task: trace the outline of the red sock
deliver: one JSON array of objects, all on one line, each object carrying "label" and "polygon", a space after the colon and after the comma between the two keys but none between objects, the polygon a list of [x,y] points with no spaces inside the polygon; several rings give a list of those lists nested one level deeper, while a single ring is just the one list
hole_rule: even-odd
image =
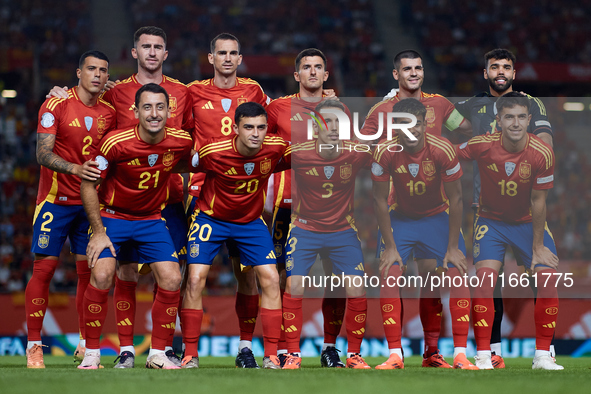
[{"label": "red sock", "polygon": [[[425,343],[425,355],[429,356],[438,352],[438,343],[441,327],[442,306],[440,296],[440,290],[438,286],[432,290],[427,287],[421,287],[419,305],[420,319],[423,327]],[[428,276],[427,274],[420,274],[424,281],[426,281]]]},{"label": "red sock", "polygon": [[43,326],[43,322],[48,303],[49,291],[49,286],[59,260],[44,259],[34,261],[33,273],[26,287],[25,294],[25,304],[26,320],[28,332],[28,341],[41,341],[41,330]]},{"label": "red sock", "polygon": [[[281,350],[286,350],[287,348],[287,344],[285,336],[284,327],[284,321],[285,319],[283,318],[282,328],[280,334],[280,338],[278,344],[278,351]],[[282,301],[285,293],[285,289],[280,289],[280,294]]]},{"label": "red sock", "polygon": [[390,268],[389,273],[390,278],[381,289],[380,298],[380,306],[384,330],[389,349],[400,348],[402,347],[401,342],[402,320],[402,306],[399,294],[399,289],[397,286],[393,286],[396,282],[397,278],[401,276],[402,274],[398,265],[395,265]]},{"label": "red sock", "polygon": [[[455,277],[462,278],[458,269],[454,267],[448,270],[447,276],[451,277],[451,282],[449,306],[452,322],[452,328],[454,344],[455,347],[467,347],[467,337],[469,332],[470,322],[470,291],[467,283],[461,282],[461,286],[455,286],[453,280]],[[460,280],[456,279],[456,284],[460,284]]]},{"label": "red sock", "polygon": [[346,328],[348,344],[348,353],[360,353],[361,344],[364,336],[367,316],[367,300],[365,296],[347,299],[347,303],[346,324]]},{"label": "red sock", "polygon": [[288,293],[284,293],[283,298],[283,324],[282,322],[284,336],[287,350],[290,353],[300,352],[300,340],[303,321],[302,302],[302,298],[297,297],[293,297]]},{"label": "red sock", "polygon": [[277,346],[281,329],[282,313],[282,309],[273,309],[261,308],[261,318],[263,329],[264,355],[265,357],[277,355]]},{"label": "red sock", "polygon": [[[175,332],[176,328],[170,334],[166,344],[167,347],[173,347],[174,337]],[[180,313],[182,309],[183,298],[184,298],[181,294],[179,297],[179,301],[177,309],[177,315],[179,318],[179,322],[180,320]],[[175,318],[175,323],[176,321],[176,316]],[[182,330],[182,325],[181,328]]]},{"label": "red sock", "polygon": [[133,346],[134,326],[135,321],[136,299],[136,294],[137,282],[131,281],[126,281],[120,280],[116,275],[115,282],[115,287],[113,297],[115,308],[115,315],[117,323],[117,331],[120,342],[120,346]]},{"label": "red sock", "polygon": [[100,349],[100,338],[103,325],[107,315],[108,305],[108,297],[109,289],[104,290],[100,290],[89,284],[87,287],[84,297],[84,314],[86,341],[86,347],[92,349]]},{"label": "red sock", "polygon": [[534,316],[536,331],[536,349],[549,351],[555,329],[559,307],[559,302],[556,284],[558,278],[555,274],[557,270],[551,269],[547,269],[537,272],[537,287],[538,291],[535,306]]},{"label": "red sock", "polygon": [[76,269],[78,278],[76,296],[76,307],[78,315],[79,329],[81,339],[85,339],[85,333],[84,310],[84,294],[88,285],[90,281],[91,271],[88,265],[88,260],[76,261]]},{"label": "red sock", "polygon": [[183,339],[183,343],[185,344],[185,356],[189,356],[198,357],[198,348],[202,322],[203,318],[203,310],[183,308],[180,313]]},{"label": "red sock", "polygon": [[153,325],[152,332],[152,349],[164,350],[171,333],[174,333],[178,306],[180,294],[180,290],[170,291],[159,288],[152,307],[152,321]]},{"label": "red sock", "polygon": [[325,291],[325,296],[322,302],[322,310],[324,321],[324,343],[336,343],[336,340],[339,334],[343,323],[346,307],[347,298],[335,298],[329,295],[328,297]]},{"label": "red sock", "polygon": [[488,268],[481,268],[475,273],[479,280],[479,286],[474,288],[472,314],[475,339],[478,350],[490,350],[490,342],[492,330],[492,325],[494,317],[494,307],[493,294],[498,274],[494,269]]},{"label": "red sock", "polygon": [[243,294],[237,292],[235,306],[236,314],[239,320],[240,338],[242,340],[252,341],[259,309],[259,294],[251,295]]}]

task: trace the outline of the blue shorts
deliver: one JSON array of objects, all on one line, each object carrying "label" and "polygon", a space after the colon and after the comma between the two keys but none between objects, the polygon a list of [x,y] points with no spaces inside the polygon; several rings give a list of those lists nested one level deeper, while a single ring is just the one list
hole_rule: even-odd
[{"label": "blue shorts", "polygon": [[[442,212],[436,215],[425,217],[418,219],[413,219],[400,214],[395,211],[390,212],[391,223],[394,239],[398,252],[405,264],[414,253],[415,258],[420,259],[437,259],[437,267],[442,267],[444,258],[446,253],[449,239],[449,216],[447,212]],[[464,238],[460,230],[458,247],[466,256],[466,248]],[[450,262],[448,268],[455,267]],[[383,240],[381,242],[380,248],[383,248]]]},{"label": "blue shorts", "polygon": [[195,211],[195,207],[198,200],[198,199],[199,198],[189,194],[186,201],[185,207],[185,214],[188,222],[189,221],[190,221],[192,217],[193,212]]},{"label": "blue shorts", "polygon": [[[216,219],[202,212],[196,211],[194,214],[188,237],[187,252],[187,264],[200,264],[211,265],[223,242],[229,247],[233,243],[237,249],[240,260],[241,266],[246,267],[271,264],[276,264],[276,260],[272,242],[267,226],[261,217],[248,223],[233,223]],[[231,250],[230,256],[236,256]]]},{"label": "blue shorts", "polygon": [[334,274],[339,275],[343,274],[347,275],[364,276],[364,260],[359,239],[355,230],[349,229],[342,231],[326,233],[310,231],[302,229],[296,226],[292,226],[288,236],[286,256],[286,272],[287,276],[298,275],[303,276],[307,275],[315,262],[318,254],[321,254],[323,258],[328,258],[332,263],[332,269]]},{"label": "blue shorts", "polygon": [[[128,251],[130,247],[137,251],[138,259],[141,263],[148,264],[155,262],[168,261],[178,262],[178,259],[173,242],[164,220],[159,219],[147,220],[139,220],[135,221],[102,217],[106,232],[114,246],[118,257],[122,246]],[[108,247],[100,254],[99,258],[104,258],[113,257]]]},{"label": "blue shorts", "polygon": [[162,217],[164,218],[178,256],[179,260],[186,260],[186,247],[187,241],[188,225],[185,214],[183,203],[179,201],[179,203],[168,205],[162,210]]},{"label": "blue shorts", "polygon": [[86,255],[86,249],[89,238],[89,223],[82,205],[58,205],[45,201],[36,207],[33,225],[33,234],[31,252],[33,253],[51,256],[59,256],[67,236],[70,240],[70,250],[72,254]]},{"label": "blue shorts", "polygon": [[275,208],[273,217],[272,228],[272,235],[274,244],[274,248],[277,261],[277,264],[281,265],[285,265],[285,258],[287,237],[288,235],[291,218],[291,210],[284,208]]},{"label": "blue shorts", "polygon": [[[487,260],[495,260],[504,263],[504,257],[507,246],[511,246],[517,260],[523,264],[526,268],[530,269],[533,252],[533,223],[510,224],[497,220],[479,217],[476,222],[474,231],[473,250],[474,264],[480,261]],[[557,254],[556,247],[552,236],[546,223],[544,234],[544,246],[548,247],[552,253]]]}]

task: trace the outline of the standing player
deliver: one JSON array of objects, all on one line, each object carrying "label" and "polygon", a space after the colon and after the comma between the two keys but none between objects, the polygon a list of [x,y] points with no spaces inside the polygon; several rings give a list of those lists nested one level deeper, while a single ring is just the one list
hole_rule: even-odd
[{"label": "standing player", "polygon": [[[516,73],[515,68],[516,58],[513,53],[505,49],[494,49],[484,55],[485,66],[484,71],[484,79],[488,81],[490,91],[481,93],[469,99],[456,104],[456,109],[472,123],[474,136],[489,133],[500,132],[497,124],[495,103],[497,98],[514,90],[512,86]],[[548,119],[545,107],[541,100],[528,95],[531,106],[530,111],[532,118],[527,131],[536,135],[549,145],[553,147],[553,129]],[[499,281],[495,290],[495,314],[491,337],[492,363],[495,368],[504,368],[504,361],[501,354],[501,324],[504,310],[501,290]],[[480,177],[477,163],[473,163],[474,182],[472,207],[474,212],[474,221],[478,220],[476,214],[478,209],[480,192]],[[554,355],[553,344],[551,350]]]},{"label": "standing player", "polygon": [[[405,50],[395,55],[393,75],[399,84],[399,91],[394,97],[383,101],[375,105],[367,115],[362,131],[364,135],[375,135],[379,129],[380,116],[386,125],[386,113],[391,112],[392,105],[405,98],[414,98],[423,103],[427,110],[425,118],[426,133],[441,136],[444,125],[448,130],[470,135],[471,131],[471,124],[456,110],[451,102],[441,95],[424,93],[421,88],[424,80],[424,70],[420,54],[413,50]],[[424,332],[425,346],[423,367],[435,367],[452,368],[439,353],[438,346],[438,341],[441,329],[441,319],[442,307],[439,288],[432,291],[428,288],[421,288],[420,303],[420,317]],[[429,275],[433,274],[436,266],[435,257],[419,251],[415,255],[421,277],[425,280]],[[388,201],[390,205],[394,203],[396,190],[392,189]],[[383,248],[378,234],[379,243],[378,252]]]},{"label": "standing player", "polygon": [[[116,256],[123,244],[134,243],[143,262],[150,265],[159,288],[152,307],[152,343],[146,367],[157,369],[176,369],[180,368],[165,355],[166,343],[174,330],[179,301],[181,276],[178,267],[178,259],[171,237],[161,216],[161,211],[166,202],[168,181],[174,166],[181,160],[188,160],[192,145],[190,134],[178,129],[165,127],[169,112],[169,95],[164,88],[156,84],[150,83],[141,87],[136,94],[134,111],[140,123],[136,127],[117,130],[102,142],[95,159],[101,174],[96,182],[84,181],[81,186],[81,196],[92,230],[92,235],[87,250],[89,266],[92,270],[91,279],[84,296],[84,309],[87,334],[87,351],[79,369],[100,369],[100,336],[108,308],[108,295],[116,268]],[[98,193],[95,187],[101,183]]]},{"label": "standing player", "polygon": [[280,171],[289,167],[290,151],[289,144],[279,137],[267,137],[267,113],[259,103],[247,102],[236,108],[233,127],[236,135],[232,138],[215,138],[203,145],[199,151],[199,166],[197,170],[206,172],[206,179],[192,219],[188,241],[188,281],[181,314],[182,318],[191,317],[190,324],[183,320],[183,333],[185,346],[184,368],[198,368],[198,344],[203,314],[202,294],[210,267],[223,242],[233,240],[238,248],[240,263],[244,268],[251,268],[255,271],[262,290],[261,303],[261,317],[263,328],[264,350],[263,368],[280,369],[277,347],[281,329],[281,305],[279,282],[273,245],[266,225],[261,217],[268,180],[274,170]]},{"label": "standing player", "polygon": [[358,144],[348,141],[339,141],[339,123],[336,114],[324,113],[323,108],[345,112],[345,106],[337,100],[324,100],[313,111],[323,117],[327,126],[313,125],[318,136],[317,140],[297,144],[292,147],[292,166],[294,175],[295,195],[293,221],[288,237],[285,293],[283,297],[283,323],[289,352],[283,369],[299,369],[301,364],[300,342],[303,320],[302,308],[303,278],[309,274],[318,254],[331,260],[334,274],[346,276],[350,283],[345,286],[347,297],[346,327],[348,342],[346,367],[357,369],[371,369],[359,353],[364,334],[367,311],[367,303],[364,286],[356,287],[352,284],[353,277],[364,275],[364,259],[353,216],[355,179],[359,170],[368,165],[371,159],[371,151],[358,150]]},{"label": "standing player", "polygon": [[[254,102],[266,106],[270,100],[256,81],[246,78],[237,78],[237,68],[241,64],[240,43],[236,37],[227,33],[221,33],[211,41],[208,59],[214,70],[214,78],[192,82],[189,87],[193,105],[194,129],[193,136],[196,151],[209,139],[222,137],[230,140],[233,136],[233,118],[236,107],[245,102]],[[259,297],[256,276],[252,271],[242,272],[237,250],[230,241],[228,246],[235,276],[238,281],[235,307],[240,329],[240,340],[236,365],[243,368],[253,368],[257,367],[252,350],[252,340],[259,308]],[[205,176],[201,174],[191,174],[189,189],[190,199],[186,211],[191,215],[197,202]],[[195,324],[198,318],[193,312],[186,312],[181,318],[183,327]]]},{"label": "standing player", "polygon": [[57,265],[59,256],[67,236],[71,244],[71,253],[75,254],[78,279],[76,302],[81,339],[75,357],[83,356],[85,344],[85,326],[83,321],[82,296],[90,279],[90,273],[86,259],[86,252],[88,224],[79,194],[80,180],[95,181],[101,173],[89,164],[92,151],[99,141],[115,125],[115,111],[109,104],[98,98],[108,78],[108,57],[99,51],[88,51],[81,56],[77,71],[78,85],[66,92],[67,98],[48,98],[39,111],[37,159],[42,167],[35,214],[33,222],[34,230],[32,251],[35,255],[33,274],[25,290],[25,305],[28,339],[26,354],[28,368],[44,368],[41,331],[48,302],[49,286]]},{"label": "standing player", "polygon": [[556,364],[550,353],[550,346],[555,329],[558,310],[557,280],[555,275],[558,264],[554,242],[546,224],[546,199],[548,191],[553,186],[554,156],[551,147],[527,130],[532,117],[530,113],[530,100],[519,93],[512,92],[500,98],[496,103],[497,112],[496,121],[503,132],[473,138],[458,149],[459,158],[467,160],[476,160],[481,177],[481,192],[478,218],[475,224],[473,253],[480,284],[475,290],[473,299],[474,307],[473,313],[474,331],[477,347],[476,365],[483,369],[492,369],[490,340],[494,313],[493,291],[498,274],[503,265],[505,250],[509,245],[526,268],[534,273],[541,284],[538,289],[534,315],[536,331],[536,350],[532,369],[563,370],[562,366]]},{"label": "standing player", "polygon": [[[288,141],[292,141],[292,135],[299,135],[301,140],[306,133],[307,122],[316,105],[325,95],[323,91],[323,83],[328,79],[327,62],[326,56],[319,49],[310,48],[302,51],[296,56],[294,78],[299,84],[299,93],[279,98],[271,102],[267,108],[269,119],[269,134],[276,134]],[[285,260],[286,256],[285,249],[289,228],[292,204],[292,198],[291,171],[285,171],[275,174],[270,183],[270,191],[268,197],[274,199],[272,230],[278,267],[282,280],[282,291],[284,290]],[[321,362],[324,367],[346,367],[341,361],[335,344],[343,322],[346,304],[346,298],[328,294],[323,298],[322,307],[324,322],[324,342],[321,355]],[[282,339],[279,345],[279,355],[281,362],[285,361],[283,354],[287,353],[287,345],[283,340],[286,332],[282,331]],[[329,261],[325,255],[322,261],[330,275]]]},{"label": "standing player", "polygon": [[[421,102],[412,98],[398,101],[390,111],[411,114],[416,117],[416,125],[407,129],[417,140],[412,142],[406,133],[399,132],[394,139],[385,143],[375,152],[372,173],[376,217],[386,246],[380,257],[380,270],[386,283],[382,289],[380,302],[386,335],[390,349],[390,358],[375,369],[404,369],[401,347],[401,306],[398,287],[394,285],[402,272],[402,268],[411,253],[436,256],[437,265],[448,269],[448,274],[451,278],[460,277],[466,272],[465,245],[461,230],[462,215],[461,168],[453,147],[446,139],[426,133],[427,124],[426,119],[427,110]],[[466,359],[467,336],[469,331],[470,291],[466,284],[459,287],[451,286],[450,307],[454,340],[454,369],[478,369]],[[390,188],[390,176],[396,190],[395,201],[388,209],[388,196]],[[395,123],[411,123],[409,119],[399,119]],[[401,144],[402,150],[394,149]]]},{"label": "standing player", "polygon": [[[169,94],[170,117],[167,121],[168,126],[188,131],[192,129],[191,100],[187,87],[176,79],[163,75],[162,66],[168,55],[166,34],[162,29],[152,26],[138,28],[134,35],[134,46],[131,51],[132,57],[137,60],[137,73],[120,82],[104,93],[102,99],[110,103],[117,111],[117,128],[131,128],[139,122],[135,116],[135,94],[139,88],[148,83],[160,84]],[[133,342],[135,324],[136,290],[139,277],[137,256],[127,250],[118,257],[123,261],[118,268],[115,282],[114,301],[118,335],[120,343],[120,354],[116,361],[115,368],[133,368],[135,357]],[[175,174],[170,177],[167,205],[161,215],[166,219],[181,265],[186,260],[186,236],[188,229],[184,215],[183,200],[183,183],[181,175]],[[180,366],[180,359],[172,349],[173,334],[168,341],[166,352],[168,357]],[[62,95],[62,88],[54,88],[51,94]],[[141,272],[149,273],[149,266],[146,266]]]}]

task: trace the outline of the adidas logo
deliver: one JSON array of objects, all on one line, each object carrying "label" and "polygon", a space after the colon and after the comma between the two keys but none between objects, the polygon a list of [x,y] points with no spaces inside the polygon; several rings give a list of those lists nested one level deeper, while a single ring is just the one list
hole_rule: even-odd
[{"label": "adidas logo", "polygon": [[313,168],[305,173],[308,175],[317,176],[319,176],[318,172],[317,172],[316,168]]},{"label": "adidas logo", "polygon": [[99,321],[97,320],[93,321],[95,322],[86,323],[87,326],[96,327],[101,327],[101,325]]},{"label": "adidas logo", "polygon": [[497,169],[496,163],[492,163],[494,164],[487,166],[487,168],[495,172],[498,172],[498,167]]},{"label": "adidas logo", "polygon": [[81,125],[78,119],[79,118],[75,118],[69,125],[69,126],[74,127],[81,127]]},{"label": "adidas logo", "polygon": [[457,319],[457,321],[468,322],[469,322],[469,315],[467,314]]},{"label": "adidas logo", "polygon": [[293,325],[289,326],[291,327],[287,327],[284,331],[289,333],[298,331],[296,327]]},{"label": "adidas logo", "polygon": [[256,318],[253,318],[243,321],[245,323],[255,324],[256,322]]},{"label": "adidas logo", "polygon": [[272,251],[267,255],[266,259],[276,259],[276,256],[274,252]]},{"label": "adidas logo", "polygon": [[302,116],[298,113],[289,119],[291,120],[289,121],[303,121],[303,120]]},{"label": "adidas logo", "polygon": [[361,328],[360,330],[352,331],[353,334],[359,335],[363,335],[365,331],[365,328]]},{"label": "adidas logo", "polygon": [[335,325],[341,325],[343,324],[342,320],[338,320],[336,321],[331,322],[328,324]]},{"label": "adidas logo", "polygon": [[399,168],[397,168],[395,172],[398,173],[408,173],[406,169],[402,164]]},{"label": "adidas logo", "polygon": [[132,104],[129,109],[130,111],[134,111],[135,107],[135,104]]},{"label": "adidas logo", "polygon": [[171,324],[167,324],[161,325],[161,327],[169,329],[174,329],[176,328],[175,323],[169,323]]},{"label": "adidas logo", "polygon": [[140,165],[140,162],[138,158],[135,159],[127,163],[127,165]]},{"label": "adidas logo", "polygon": [[479,321],[474,324],[474,326],[483,327],[488,327],[488,325],[486,321],[484,320],[486,319],[483,319]]},{"label": "adidas logo", "polygon": [[133,325],[131,321],[127,318],[117,323],[117,326],[131,326]]},{"label": "adidas logo", "polygon": [[41,309],[40,311],[30,314],[31,317],[43,317],[44,315],[43,311]]},{"label": "adidas logo", "polygon": [[385,321],[384,321],[383,325],[392,325],[397,324],[393,318],[389,318]]},{"label": "adidas logo", "polygon": [[187,253],[186,246],[183,246],[183,247],[180,252],[180,254],[185,254]]},{"label": "adidas logo", "polygon": [[355,270],[362,271],[364,271],[364,268],[363,263],[359,263],[359,265],[355,267]]},{"label": "adidas logo", "polygon": [[233,167],[231,168],[223,174],[228,175],[237,175],[237,172],[235,168]]},{"label": "adidas logo", "polygon": [[213,105],[211,101],[208,101],[205,105],[200,108],[204,109],[214,109]]},{"label": "adidas logo", "polygon": [[486,113],[486,106],[483,106],[478,112],[479,114],[483,114]]},{"label": "adidas logo", "polygon": [[176,250],[172,255],[172,257],[178,258],[178,256],[176,252]]},{"label": "adidas logo", "polygon": [[542,327],[547,328],[555,328],[556,326],[556,322],[554,321],[550,323],[542,326]]}]

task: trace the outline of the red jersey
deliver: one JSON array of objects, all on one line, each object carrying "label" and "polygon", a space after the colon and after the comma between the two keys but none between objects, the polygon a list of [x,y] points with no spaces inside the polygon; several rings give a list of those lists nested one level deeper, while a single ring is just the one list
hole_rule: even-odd
[{"label": "red jersey", "polygon": [[354,207],[355,177],[360,170],[368,165],[372,157],[371,152],[362,149],[355,151],[356,143],[344,140],[339,156],[331,160],[324,159],[319,155],[316,141],[310,141],[305,143],[297,144],[292,147],[292,166],[296,189],[292,221],[297,226],[306,230],[322,232],[330,232],[343,231],[350,228],[355,228],[353,215]]},{"label": "red jersey", "polygon": [[[159,85],[163,87],[169,95],[170,118],[167,119],[167,127],[185,130],[189,132],[192,130],[193,126],[191,98],[187,86],[175,79],[163,75],[162,81]],[[135,94],[143,85],[137,81],[136,74],[120,82],[113,88],[107,91],[103,95],[103,99],[111,103],[117,111],[117,129],[131,128],[139,123],[135,116],[134,112],[135,104]],[[173,204],[183,201],[183,181],[181,175],[171,177],[170,184],[169,199],[166,203]]]},{"label": "red jersey", "polygon": [[[205,142],[215,138],[225,137],[230,138],[235,135],[233,128],[234,116],[237,106],[245,102],[256,102],[266,107],[270,100],[261,87],[256,81],[248,78],[237,78],[235,87],[227,89],[222,89],[215,86],[213,78],[205,80],[192,82],[188,87],[192,99],[194,124],[193,137],[195,141],[195,149],[198,150]],[[199,197],[199,190],[205,178],[204,174],[191,174],[189,185],[189,193],[195,197]]]},{"label": "red jersey", "polygon": [[526,146],[521,152],[513,153],[506,151],[502,144],[502,133],[474,137],[458,147],[457,152],[460,159],[477,161],[481,179],[481,185],[479,215],[483,217],[510,223],[524,223],[532,221],[531,209],[531,195],[532,189],[537,190],[551,189],[553,187],[554,155],[551,147],[545,143],[538,137],[530,133],[526,133],[528,140]]},{"label": "red jersey", "polygon": [[247,223],[256,219],[262,214],[264,206],[268,181],[273,172],[289,169],[291,156],[289,143],[278,137],[266,136],[259,152],[255,156],[245,157],[238,152],[235,145],[236,138],[217,138],[206,144],[199,150],[199,165],[196,172],[206,172],[206,177],[196,208],[217,219],[237,223]]},{"label": "red jersey", "polygon": [[[54,97],[46,100],[40,108],[37,132],[56,135],[53,152],[66,161],[77,164],[81,164],[90,159],[100,140],[107,132],[115,127],[115,109],[109,104],[101,99],[92,107],[87,106],[79,100],[75,87],[68,90],[68,99]],[[59,173],[42,166],[36,204],[46,201],[60,205],[81,205],[80,190],[81,179],[77,176]]]},{"label": "red jersey", "polygon": [[103,181],[98,193],[102,216],[128,220],[138,220],[157,219],[161,217],[160,213],[166,203],[168,196],[168,184],[172,168],[181,160],[190,160],[190,154],[193,144],[190,135],[182,130],[165,127],[165,138],[157,144],[148,144],[140,138],[137,125],[133,128],[116,130],[103,140],[96,157]]},{"label": "red jersey", "polygon": [[398,135],[391,141],[380,146],[380,149],[375,151],[372,166],[372,180],[377,181],[389,182],[391,176],[396,193],[390,208],[410,218],[419,218],[436,215],[448,209],[448,201],[443,188],[443,182],[451,182],[460,178],[463,173],[453,146],[447,139],[425,133],[425,143],[423,148],[418,152],[411,154],[405,151],[397,152],[388,152],[388,147],[399,143]]}]

